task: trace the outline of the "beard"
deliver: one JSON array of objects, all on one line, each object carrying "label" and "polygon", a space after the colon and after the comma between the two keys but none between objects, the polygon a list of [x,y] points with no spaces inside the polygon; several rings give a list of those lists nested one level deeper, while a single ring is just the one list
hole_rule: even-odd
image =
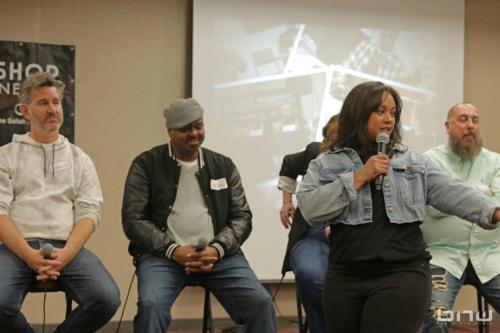
[{"label": "beard", "polygon": [[478,155],[482,148],[483,144],[481,139],[476,139],[473,143],[469,144],[464,143],[461,139],[454,138],[449,136],[449,145],[452,151],[457,155],[463,160],[472,160]]}]

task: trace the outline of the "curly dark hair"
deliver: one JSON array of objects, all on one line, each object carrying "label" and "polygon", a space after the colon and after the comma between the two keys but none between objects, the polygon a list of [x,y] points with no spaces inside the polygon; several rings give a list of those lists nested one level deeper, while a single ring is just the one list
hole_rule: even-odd
[{"label": "curly dark hair", "polygon": [[390,141],[388,147],[390,152],[396,143],[401,143],[402,139],[402,133],[400,119],[402,108],[402,102],[400,97],[396,90],[390,86],[386,85],[381,82],[372,81],[362,83],[354,87],[347,95],[341,108],[337,138],[334,144],[337,148],[346,147],[351,148],[358,152],[362,160],[366,160],[374,151],[373,143],[368,141],[366,133],[368,120],[372,112],[376,111],[383,102],[383,98],[385,93],[391,94],[394,99],[396,108],[395,119],[395,126],[390,136]]},{"label": "curly dark hair", "polygon": [[325,126],[323,127],[322,132],[323,139],[320,145],[320,152],[324,152],[325,151],[333,148],[333,142],[335,141],[336,135],[332,137],[328,137],[329,132],[331,131],[333,127],[338,127],[339,118],[339,114],[336,114],[330,118]]}]

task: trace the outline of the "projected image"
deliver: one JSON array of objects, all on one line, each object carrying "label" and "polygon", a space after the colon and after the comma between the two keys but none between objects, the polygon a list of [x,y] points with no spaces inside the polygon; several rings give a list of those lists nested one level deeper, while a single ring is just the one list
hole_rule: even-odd
[{"label": "projected image", "polygon": [[[433,104],[437,94],[432,90],[436,85],[436,75],[427,75],[435,72],[434,64],[425,59],[433,58],[419,50],[420,60],[408,56],[418,52],[418,40],[426,40],[430,51],[433,37],[419,33],[365,28],[348,30],[349,35],[356,36],[357,44],[333,47],[328,43],[323,47],[327,39],[335,41],[335,29],[299,24],[259,28],[256,24],[228,20],[217,22],[215,34],[219,37],[220,45],[215,45],[216,49],[225,50],[226,56],[221,58],[227,62],[214,85],[214,110],[219,116],[218,123],[222,123],[225,130],[219,134],[236,142],[245,149],[233,152],[232,156],[236,161],[245,160],[250,153],[266,163],[257,162],[258,172],[244,172],[245,180],[253,186],[248,190],[265,199],[254,203],[260,211],[267,210],[269,214],[275,213],[281,201],[275,198],[278,171],[284,154],[299,151],[310,141],[322,141],[321,130],[331,116],[340,112],[341,105],[348,92],[356,85],[367,80],[384,81],[400,91],[404,104],[403,120],[405,140],[410,142],[414,149],[425,149],[436,143],[432,138],[437,131],[435,124],[426,122],[433,110]],[[346,28],[337,33],[345,36]]]},{"label": "projected image", "polygon": [[[195,19],[200,18],[194,29],[193,94],[204,105],[207,134],[205,145],[230,156],[239,168],[254,217],[254,232],[243,248],[261,278],[272,269],[259,259],[259,244],[272,244],[282,235],[281,242],[286,243],[286,233],[279,222],[279,210],[281,206],[281,193],[277,189],[278,175],[284,155],[303,150],[309,142],[322,140],[322,129],[330,117],[338,113],[347,94],[355,85],[365,81],[381,81],[394,87],[400,94],[403,100],[402,122],[404,143],[412,149],[422,152],[446,141],[443,125],[448,108],[461,100],[463,87],[463,13],[459,8],[451,13],[447,1],[432,4],[432,10],[416,0],[405,2],[406,11],[397,12],[400,2],[393,0],[384,0],[376,5],[369,1],[319,1],[323,5],[315,7],[308,1],[281,2],[241,1],[235,7],[233,2],[219,0],[214,2],[196,1]],[[274,255],[272,268],[280,261],[281,253],[268,256],[269,262]],[[431,18],[426,16],[428,12],[437,13]]]},{"label": "projected image", "polygon": [[[213,67],[224,69],[214,73],[214,111],[227,130],[223,135],[242,142],[249,150],[253,147],[263,153],[261,146],[267,142],[279,143],[276,150],[266,149],[268,156],[261,156],[277,162],[268,171],[275,173],[284,151],[296,151],[312,140],[321,141],[321,129],[330,117],[339,112],[346,94],[357,84],[369,80],[383,81],[395,87],[402,94],[404,105],[403,122],[406,142],[411,144],[413,149],[423,150],[435,144],[433,138],[436,128],[425,121],[433,111],[433,104],[437,95],[434,91],[437,78],[432,52],[438,41],[433,35],[415,32],[404,32],[384,29],[327,27],[302,24],[287,24],[275,26],[258,25],[255,21],[220,20],[216,22],[214,34],[217,43],[213,48],[219,52]],[[341,43],[347,36],[358,42],[347,45]],[[331,46],[337,33],[340,41]],[[425,49],[421,44],[425,39]],[[425,142],[419,139],[425,137]]]}]

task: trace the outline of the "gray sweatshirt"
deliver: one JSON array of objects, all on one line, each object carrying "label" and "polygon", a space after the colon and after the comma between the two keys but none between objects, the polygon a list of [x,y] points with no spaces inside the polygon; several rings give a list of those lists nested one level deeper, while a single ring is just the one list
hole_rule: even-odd
[{"label": "gray sweatshirt", "polygon": [[72,144],[61,134],[55,142],[48,144],[37,143],[28,133],[23,135],[14,135],[12,143],[0,147],[0,215],[8,215],[25,239],[39,238],[61,240],[67,240],[74,226],[75,222],[83,218],[90,218],[97,226],[100,222],[100,210],[102,202],[102,193],[95,168],[90,158],[79,148]]}]

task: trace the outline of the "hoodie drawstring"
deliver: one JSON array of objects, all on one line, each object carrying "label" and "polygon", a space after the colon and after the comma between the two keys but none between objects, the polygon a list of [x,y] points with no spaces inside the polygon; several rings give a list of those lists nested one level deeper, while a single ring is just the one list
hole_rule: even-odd
[{"label": "hoodie drawstring", "polygon": [[[55,144],[53,144],[52,147],[52,176],[55,177]],[[44,156],[44,176],[47,177],[47,155],[44,146],[41,146]]]},{"label": "hoodie drawstring", "polygon": [[44,156],[44,177],[47,177],[46,166],[47,159],[46,156],[45,148],[42,146],[41,146]]},{"label": "hoodie drawstring", "polygon": [[55,144],[53,144],[52,147],[52,176],[55,177]]}]

